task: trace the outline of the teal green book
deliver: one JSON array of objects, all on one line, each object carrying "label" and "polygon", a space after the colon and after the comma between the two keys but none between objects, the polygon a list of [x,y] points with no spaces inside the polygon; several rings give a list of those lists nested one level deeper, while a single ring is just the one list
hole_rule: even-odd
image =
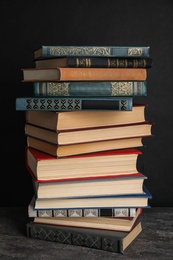
[{"label": "teal green book", "polygon": [[127,111],[131,111],[133,106],[133,97],[79,97],[18,97],[20,98],[16,98],[16,110],[25,111],[29,110],[40,111],[70,111],[91,110],[108,110]]},{"label": "teal green book", "polygon": [[105,97],[124,96],[147,96],[147,82],[145,81],[118,81],[110,82],[112,81],[99,82],[95,81],[87,82],[83,81],[81,82],[75,81],[77,82],[35,82],[33,83],[34,95],[37,96],[71,96],[79,96],[77,97],[84,96],[101,96]]},{"label": "teal green book", "polygon": [[34,59],[42,58],[57,57],[77,56],[81,56],[106,57],[149,57],[150,47],[148,46],[41,46],[41,47],[35,50],[34,53]]}]

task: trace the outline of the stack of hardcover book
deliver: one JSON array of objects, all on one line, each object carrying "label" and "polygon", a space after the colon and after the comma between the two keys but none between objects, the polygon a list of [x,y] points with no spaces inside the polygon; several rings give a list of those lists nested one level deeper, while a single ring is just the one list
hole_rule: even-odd
[{"label": "stack of hardcover book", "polygon": [[26,153],[26,167],[31,175],[35,192],[28,206],[28,213],[31,220],[27,225],[27,233],[28,237],[68,244],[84,246],[114,252],[124,252],[138,236],[142,231],[141,216],[143,208],[149,207],[149,200],[151,196],[144,183],[146,176],[138,170],[138,160],[142,153],[139,148],[143,146],[143,138],[152,137],[152,123],[146,120],[146,104],[134,104],[134,97],[147,96],[147,69],[152,66],[152,60],[149,56],[150,47],[104,46],[44,46],[34,51],[35,68],[23,68],[23,82],[31,82],[33,89],[33,96],[16,98],[16,110],[25,111],[26,116],[25,133],[27,138]]}]

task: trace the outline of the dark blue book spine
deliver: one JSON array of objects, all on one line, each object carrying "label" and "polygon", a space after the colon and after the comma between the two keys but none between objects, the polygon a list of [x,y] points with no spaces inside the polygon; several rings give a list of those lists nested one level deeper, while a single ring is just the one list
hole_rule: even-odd
[{"label": "dark blue book spine", "polygon": [[67,66],[70,67],[88,68],[92,67],[91,68],[97,67],[95,68],[132,68],[150,68],[152,65],[152,59],[150,58],[126,58],[100,57],[69,57],[68,59]]}]

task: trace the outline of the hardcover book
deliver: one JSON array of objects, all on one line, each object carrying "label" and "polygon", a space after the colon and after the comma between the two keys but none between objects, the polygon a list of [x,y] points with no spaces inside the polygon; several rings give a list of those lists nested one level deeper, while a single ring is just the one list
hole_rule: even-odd
[{"label": "hardcover book", "polygon": [[147,96],[147,82],[145,81],[115,81],[113,82],[109,81],[103,82],[91,81],[87,82],[83,81],[82,82],[78,81],[74,82],[73,81],[71,82],[34,82],[33,85],[33,91],[35,96],[41,96],[39,97],[50,96],[85,96],[101,96],[105,97],[124,96]]},{"label": "hardcover book", "polygon": [[58,81],[142,81],[146,80],[147,76],[147,72],[146,68],[91,68],[72,68],[58,67],[56,68],[45,68],[41,69],[35,68],[24,68],[22,69],[23,75],[23,82],[36,82],[53,81],[51,82]]},{"label": "hardcover book", "polygon": [[152,65],[152,59],[150,58],[124,58],[118,57],[120,58],[108,57],[91,57],[87,56],[89,57],[69,57],[59,58],[61,57],[55,58],[44,58],[36,60],[35,61],[35,67],[38,68],[47,68],[66,67],[89,68],[99,67],[106,68],[150,68]]},{"label": "hardcover book", "polygon": [[24,111],[28,110],[41,111],[45,110],[46,111],[70,111],[91,110],[104,110],[131,111],[133,106],[133,98],[131,97],[76,97],[18,97],[20,98],[16,98],[16,111],[20,110]]},{"label": "hardcover book", "polygon": [[80,129],[85,128],[85,129],[90,128],[110,126],[131,124],[136,123],[140,123],[145,121],[145,113],[147,105],[145,104],[140,105],[134,104],[132,111],[123,111],[109,110],[103,111],[95,110],[89,111],[91,110],[85,110],[65,112],[49,111],[37,111],[39,110],[32,111],[28,110],[25,112],[26,118],[25,117],[26,123],[56,131]]},{"label": "hardcover book", "polygon": [[99,208],[85,209],[66,209],[62,210],[56,209],[50,209],[46,210],[46,209],[35,210],[34,208],[35,202],[35,198],[33,197],[30,202],[28,206],[28,216],[32,218],[37,217],[135,217],[137,213],[137,208],[103,208],[97,209]]},{"label": "hardcover book", "polygon": [[94,178],[102,177],[106,176],[110,176],[134,174],[138,173],[137,166],[137,161],[138,157],[141,153],[140,151],[134,148],[116,150],[100,152],[70,156],[57,158],[27,146],[26,149],[26,164],[31,170],[36,179],[42,181],[44,180],[48,181],[57,180],[68,180]]},{"label": "hardcover book", "polygon": [[83,143],[102,141],[113,140],[127,138],[129,138],[151,136],[151,133],[152,123],[147,122],[143,122],[143,123],[124,125],[118,126],[111,126],[96,128],[79,129],[77,130],[55,131],[25,123],[25,127],[24,131],[26,135],[35,138],[60,146],[60,145],[79,144],[83,145]]},{"label": "hardcover book", "polygon": [[143,187],[144,181],[147,177],[140,173],[135,175],[121,176],[110,177],[110,176],[103,178],[81,180],[63,181],[58,180],[51,181],[43,181],[33,180],[33,184],[35,189],[37,199],[51,199],[55,198],[59,199],[80,198],[85,198],[102,196],[106,197],[107,196],[119,195],[130,194],[143,194]]},{"label": "hardcover book", "polygon": [[86,228],[92,228],[97,230],[102,229],[102,230],[121,231],[127,232],[131,231],[134,225],[141,215],[142,214],[142,210],[143,209],[139,208],[135,217],[129,218],[123,218],[105,217],[85,218],[80,218],[82,217],[76,218],[75,217],[69,218],[45,218],[35,217],[33,221],[35,223],[45,224],[54,225],[77,227]]},{"label": "hardcover book", "polygon": [[35,198],[35,204],[34,208],[35,210],[44,209],[48,210],[49,209],[57,209],[61,210],[68,209],[84,209],[99,208],[97,209],[104,208],[125,208],[129,207],[134,208],[150,208],[149,204],[149,200],[152,199],[152,196],[146,187],[144,185],[143,190],[144,194],[130,194],[122,195],[104,196],[90,197],[86,198],[82,198],[56,199],[41,199]]},{"label": "hardcover book", "polygon": [[48,57],[61,57],[76,56],[80,56],[107,57],[149,57],[150,47],[148,46],[47,46],[43,45],[34,51],[34,58],[37,59],[43,57],[47,58]]},{"label": "hardcover book", "polygon": [[[49,143],[49,142],[28,136],[27,137],[27,146],[33,148],[57,158],[76,155],[93,153],[103,151],[107,151],[123,149],[138,147],[142,147],[143,145],[142,139],[143,137],[134,137],[130,138],[114,139],[99,141],[95,141],[84,143],[68,144],[64,145],[60,145]],[[144,137],[149,137],[150,136],[146,136]]]},{"label": "hardcover book", "polygon": [[68,226],[52,225],[41,224],[32,222],[28,222],[27,225],[27,237],[37,239],[59,243],[85,247],[90,248],[111,252],[124,254],[129,247],[137,238],[141,234],[142,230],[142,226],[140,222],[134,226],[130,232],[113,231],[107,230],[98,230],[87,228],[81,228]]}]

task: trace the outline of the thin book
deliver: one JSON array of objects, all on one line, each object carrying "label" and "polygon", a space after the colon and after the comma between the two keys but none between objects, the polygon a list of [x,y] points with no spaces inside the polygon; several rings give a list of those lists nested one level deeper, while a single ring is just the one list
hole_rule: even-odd
[{"label": "thin book", "polygon": [[102,68],[148,68],[152,67],[152,59],[143,57],[144,58],[129,58],[131,57],[126,58],[118,57],[120,58],[112,57],[92,57],[86,56],[88,57],[83,57],[77,56],[79,57],[59,57],[45,58],[35,59],[34,61],[36,69],[37,68],[46,68],[67,67],[88,68],[95,68],[93,67]]},{"label": "thin book", "polygon": [[100,96],[104,97],[127,96],[147,96],[147,82],[145,81],[100,81],[87,81],[89,82],[83,81],[73,81],[69,82],[65,81],[67,82],[34,82],[33,85],[33,89],[34,95],[39,97],[50,96],[69,96],[67,97],[76,96]]},{"label": "thin book", "polygon": [[30,97],[20,97],[16,98],[16,110],[19,111],[25,111],[29,110],[40,111],[71,111],[92,110],[107,110],[126,111],[131,111],[133,107],[133,97],[51,97],[36,97],[32,96]]},{"label": "thin book", "polygon": [[22,68],[23,77],[22,82],[40,82],[49,81],[56,82],[63,81],[142,81],[146,80],[147,76],[147,69],[145,68],[90,68],[77,68],[58,67],[54,68],[45,68],[41,69],[35,68]]},{"label": "thin book", "polygon": [[42,45],[34,51],[34,59],[42,58],[42,57],[46,58],[53,57],[69,57],[67,56],[73,57],[77,56],[98,57],[144,57],[149,57],[150,51],[150,46],[50,46]]},{"label": "thin book", "polygon": [[76,227],[87,228],[91,228],[100,230],[106,230],[130,232],[132,229],[135,223],[142,213],[142,209],[138,208],[136,216],[131,218],[122,218],[106,217],[84,218],[78,217],[80,218],[71,217],[73,218],[45,218],[35,217],[33,221],[34,223],[45,224],[54,225],[67,226]]},{"label": "thin book", "polygon": [[152,127],[152,123],[146,122],[142,122],[142,123],[122,125],[120,126],[110,126],[90,128],[84,129],[86,128],[76,130],[58,131],[49,130],[49,129],[25,123],[25,127],[24,131],[26,135],[35,138],[60,146],[60,145],[79,144],[94,142],[101,141],[113,140],[126,138],[143,137],[150,136],[151,134]]},{"label": "thin book", "polygon": [[[143,147],[143,139],[144,137],[133,137],[118,139],[114,139],[99,141],[95,141],[83,143],[60,145],[55,144],[36,138],[30,137],[32,136],[28,136],[26,137],[27,145],[28,147],[33,148],[40,151],[50,155],[56,158],[61,158],[69,156],[78,155],[82,154],[81,155],[100,152],[124,149],[135,148]],[[145,138],[153,136],[151,135],[147,136],[146,135]]]},{"label": "thin book", "polygon": [[150,208],[149,202],[152,198],[151,194],[148,190],[144,184],[143,191],[145,192],[142,194],[131,194],[121,195],[105,196],[101,196],[85,198],[55,199],[41,199],[35,198],[35,204],[34,208],[35,210],[44,209],[48,210],[49,209],[57,209],[61,210],[68,209],[78,209],[105,208],[109,208],[118,207],[125,208],[129,207],[134,208]]},{"label": "thin book", "polygon": [[33,196],[29,204],[28,205],[28,216],[32,218],[35,217],[107,217],[132,217],[136,216],[137,212],[137,208],[114,208],[116,207],[110,208],[102,208],[80,209],[65,209],[61,210],[57,209],[42,209],[36,210],[34,209],[35,201],[35,197]]}]

